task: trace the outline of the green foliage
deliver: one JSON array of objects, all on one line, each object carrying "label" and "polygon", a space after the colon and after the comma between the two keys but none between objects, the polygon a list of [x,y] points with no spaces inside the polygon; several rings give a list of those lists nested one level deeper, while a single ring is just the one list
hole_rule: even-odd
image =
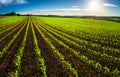
[{"label": "green foliage", "polygon": [[44,58],[42,58],[41,54],[41,50],[39,48],[36,35],[34,29],[33,30],[33,25],[30,26],[32,26],[32,30],[34,39],[34,44],[37,57],[38,55],[39,67],[40,65],[39,69],[41,69],[42,74],[43,72],[43,77],[47,77],[46,70],[46,68]]},{"label": "green foliage", "polygon": [[[27,24],[26,32],[25,33],[23,41],[21,44],[21,46],[18,50],[18,53],[17,53],[14,61],[16,69],[15,70],[15,71],[9,73],[10,76],[13,77],[18,77],[19,75],[19,73],[21,65],[20,66],[21,62],[21,57],[22,57],[25,46],[26,42],[27,35],[29,26],[29,24]],[[26,24],[24,24],[22,29],[21,27],[21,31],[22,31]]]},{"label": "green foliage", "polygon": [[[4,25],[15,23],[20,21],[24,19],[26,17],[22,16],[17,17],[19,16],[7,16],[3,18],[0,18],[0,28],[2,26],[6,26]],[[9,26],[8,25],[8,27],[9,27]]]},{"label": "green foliage", "polygon": [[[72,53],[86,64],[86,65],[91,66],[98,70],[100,72],[104,71],[104,74],[110,75],[110,69],[107,67],[106,66],[104,67],[98,62],[93,61],[95,60],[90,60],[84,55],[80,55],[80,53],[77,53],[80,51],[77,51],[71,48],[69,45],[71,45],[72,45],[81,49],[82,50],[88,51],[89,52],[93,55],[97,57],[99,57],[103,59],[103,60],[107,60],[111,62],[118,63],[118,64],[120,63],[119,60],[118,62],[119,58],[111,56],[105,53],[107,52],[114,52],[112,53],[116,52],[114,50],[117,50],[118,50],[117,54],[119,52],[120,54],[119,49],[114,48],[108,46],[102,46],[102,45],[98,43],[94,43],[89,41],[83,40],[85,39],[80,39],[77,37],[75,37],[69,34],[70,31],[70,29],[68,33],[66,30],[66,32],[61,30],[59,26],[58,25],[56,29],[56,26],[53,26],[52,23],[49,25],[45,24],[44,22],[40,22],[40,23],[42,27],[41,26],[42,30],[43,30],[48,33],[49,36],[60,45],[67,49],[69,49]],[[59,37],[61,39],[68,43],[68,45],[61,41],[58,39]],[[96,51],[96,50],[100,49],[105,51],[101,52],[102,51]],[[109,49],[107,50],[104,50],[105,47],[107,49],[109,47]],[[95,36],[90,36],[89,34],[89,37],[93,37]],[[103,39],[102,38],[98,37],[97,39],[99,38],[101,39]],[[88,37],[85,37],[86,40]],[[57,38],[54,36],[57,36],[58,38]],[[107,39],[105,38],[103,38],[105,40]],[[79,42],[81,44],[76,43]],[[102,40],[104,43],[105,41]],[[91,48],[86,48],[89,47]],[[112,49],[113,49],[113,51],[111,50]],[[64,28],[63,30],[65,30]],[[82,36],[84,36],[83,34]],[[71,39],[73,40],[70,40]],[[76,41],[77,39],[77,42]]]},{"label": "green foliage", "polygon": [[[52,49],[54,53],[55,52],[56,53],[62,62],[65,66],[66,67],[76,76],[74,77],[78,77],[78,75],[77,71],[73,68],[72,69],[72,65],[64,59],[64,56],[56,49],[54,45],[53,46],[49,39],[45,37],[45,36],[40,30],[37,25],[36,27],[41,35],[44,39],[49,45]],[[63,42],[58,42],[61,43]],[[40,27],[40,26],[39,25],[39,27]]]},{"label": "green foliage", "polygon": [[96,70],[97,68],[99,72],[102,71],[103,68],[102,68],[101,64],[97,63],[95,65]]},{"label": "green foliage", "polygon": [[115,77],[120,77],[119,72],[120,74],[120,72],[116,67],[116,69],[112,71],[112,76]]},{"label": "green foliage", "polygon": [[106,74],[110,75],[110,69],[109,68],[105,66],[104,68],[103,66],[104,72],[104,74]]},{"label": "green foliage", "polygon": [[[60,52],[52,43],[44,34],[44,31],[54,42],[58,42],[56,43],[61,46],[65,49],[69,51],[75,57],[82,62],[87,66],[94,68],[97,72],[102,73],[103,73],[107,76],[118,77],[120,76],[120,72],[118,68],[116,67],[118,67],[120,63],[120,59],[119,56],[117,58],[116,55],[119,55],[120,55],[120,44],[119,46],[120,40],[120,26],[119,28],[120,23],[113,22],[102,20],[85,19],[71,18],[59,18],[51,17],[53,18],[46,17],[48,18],[41,17],[43,18],[36,17],[38,18],[32,18],[32,16],[30,20],[29,18],[23,41],[21,44],[21,46],[18,50],[18,53],[14,56],[16,56],[14,62],[17,68],[15,71],[9,73],[10,76],[13,77],[18,77],[21,66],[21,57],[22,57],[26,42],[27,38],[26,40],[29,24],[32,28],[32,31],[34,39],[34,45],[37,57],[39,64],[39,68],[41,71],[43,75],[41,76],[46,77],[47,77],[46,71],[47,71],[44,59],[41,54],[41,51],[38,45],[38,40],[40,39],[37,39],[35,31],[33,27],[34,25],[36,30],[37,29],[42,37],[48,44],[59,59],[63,64],[66,69],[70,70],[72,74],[76,77],[78,77],[78,70],[77,70],[71,66],[73,65],[68,61],[65,60],[65,56],[63,56]],[[3,57],[3,56],[18,36],[24,27],[22,27],[18,32],[2,50],[1,52],[0,50],[0,58]],[[8,19],[4,18],[1,20],[0,21],[2,21],[6,20],[7,22],[5,23],[14,23],[11,21],[9,22],[9,16]],[[12,31],[5,36],[0,39],[0,41],[1,41],[12,33]],[[101,63],[108,60],[109,64],[103,65],[105,63]],[[118,65],[116,66],[111,69],[111,68],[109,67],[114,66],[110,64],[114,64]],[[11,27],[5,30],[4,28],[4,32],[13,28]],[[3,22],[2,22],[0,25],[7,25]],[[2,29],[0,29],[0,34],[2,33]],[[19,20],[23,19],[23,17],[21,17]],[[96,60],[104,60],[102,61],[98,61]],[[10,18],[12,21],[12,18],[11,16]],[[113,68],[117,68],[115,69],[113,71]],[[17,18],[15,17],[13,17],[15,19]],[[111,56],[111,55],[115,55],[115,56]],[[16,22],[18,20],[14,21]],[[15,30],[14,28],[13,32]],[[89,54],[90,56],[87,55]]]},{"label": "green foliage", "polygon": [[16,40],[18,36],[24,27],[24,25],[17,33],[17,34],[13,36],[13,37],[10,41],[2,50],[1,52],[0,50],[0,59],[3,55],[4,54],[8,51],[7,50],[12,44],[15,40],[15,38]]}]

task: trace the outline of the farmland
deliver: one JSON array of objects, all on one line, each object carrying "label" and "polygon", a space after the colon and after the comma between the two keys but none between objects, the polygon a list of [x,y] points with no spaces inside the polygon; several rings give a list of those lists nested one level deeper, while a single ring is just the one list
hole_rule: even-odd
[{"label": "farmland", "polygon": [[111,21],[104,20],[76,18],[67,18],[51,17],[29,16],[10,16],[6,17],[1,17],[0,20],[0,77],[120,77],[120,23]]}]

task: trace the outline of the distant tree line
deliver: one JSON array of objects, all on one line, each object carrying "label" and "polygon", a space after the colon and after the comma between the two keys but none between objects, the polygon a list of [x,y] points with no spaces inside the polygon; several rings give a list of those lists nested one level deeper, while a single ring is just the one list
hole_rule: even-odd
[{"label": "distant tree line", "polygon": [[0,15],[7,16],[20,16],[20,14],[15,12],[9,12],[11,13],[1,14]]}]

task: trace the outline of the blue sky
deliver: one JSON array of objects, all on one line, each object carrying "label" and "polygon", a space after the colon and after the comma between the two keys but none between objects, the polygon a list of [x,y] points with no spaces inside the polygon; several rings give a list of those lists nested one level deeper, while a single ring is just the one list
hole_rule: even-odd
[{"label": "blue sky", "polygon": [[0,13],[5,13],[9,12],[14,11],[21,14],[30,14],[39,15],[37,14],[42,15],[74,15],[78,16],[85,15],[89,15],[106,16],[120,16],[120,0],[0,0]]}]

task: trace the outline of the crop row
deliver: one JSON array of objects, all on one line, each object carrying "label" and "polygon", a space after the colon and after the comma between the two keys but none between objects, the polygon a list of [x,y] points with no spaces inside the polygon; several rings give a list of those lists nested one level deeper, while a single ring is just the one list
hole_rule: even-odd
[{"label": "crop row", "polygon": [[[81,24],[78,24],[78,23],[72,23],[72,22],[68,22],[65,20],[65,21],[61,20],[58,19],[59,21],[57,21],[57,17],[56,20],[52,20],[52,18],[51,19],[50,18],[46,19],[46,18],[43,18],[43,19],[38,18],[39,20],[44,21],[44,23],[46,23],[47,25],[51,26],[57,29],[57,30],[60,30],[67,33],[76,36],[82,39],[84,39],[95,43],[101,44],[103,46],[104,45],[104,46],[110,46],[111,47],[119,48],[119,43],[120,41],[119,41],[119,35],[120,35],[118,30],[118,31],[116,29],[113,31],[111,29],[110,30],[109,29],[107,30],[107,28],[104,29],[104,28],[101,27],[101,26],[106,25],[106,24],[101,21],[100,21],[101,23],[98,22],[98,23],[96,23],[94,25],[96,25],[96,27],[95,26],[89,26],[88,23],[90,24],[93,25],[93,24],[91,24],[92,22],[95,22],[92,20],[92,22],[90,23],[88,22],[87,24],[85,22],[79,21]],[[97,25],[96,24],[101,25],[102,25],[97,27]],[[114,23],[109,24],[111,28],[111,25]],[[115,23],[115,24],[117,24],[116,27],[117,27],[118,23]],[[76,21],[78,21],[76,18]],[[54,22],[54,21],[57,21],[57,22]],[[78,30],[78,32],[75,31]],[[47,21],[45,22],[45,20]],[[47,20],[49,20],[48,22]],[[85,19],[84,21],[86,21]],[[67,19],[70,20],[70,19]],[[84,23],[82,24],[82,23]],[[64,19],[64,18],[63,18]],[[90,20],[89,20],[90,21]],[[53,22],[54,22],[54,23]],[[100,27],[100,28],[99,28]],[[108,28],[109,28],[109,27]],[[60,28],[61,28],[61,29]],[[97,29],[98,28],[98,29]],[[78,29],[79,29],[79,30]],[[95,30],[94,30],[95,29]],[[105,29],[106,29],[106,30]],[[94,39],[94,40],[93,40]]]},{"label": "crop row", "polygon": [[[46,77],[53,76],[57,76],[58,72],[57,70],[59,70],[66,73],[63,73],[60,72],[60,74],[71,74],[68,76],[76,77],[85,76],[84,73],[87,76],[93,76],[93,74],[97,74],[98,75],[94,75],[99,77],[103,75],[107,77],[119,77],[120,75],[120,59],[119,54],[120,56],[120,49],[117,47],[120,46],[116,43],[113,47],[112,44],[108,45],[109,43],[107,42],[111,41],[111,43],[117,41],[119,43],[118,38],[113,41],[113,38],[107,41],[106,39],[110,36],[104,34],[102,39],[102,35],[98,35],[102,33],[102,31],[96,35],[90,33],[86,31],[80,30],[80,35],[75,32],[71,32],[67,29],[68,30],[64,31],[66,29],[59,27],[60,28],[54,27],[55,24],[48,21],[44,22],[45,20],[38,17],[29,16],[22,20],[18,23],[13,23],[13,26],[9,26],[6,30],[7,25],[2,27],[3,29],[4,27],[4,31],[0,31],[0,34],[5,35],[0,38],[0,62],[4,62],[4,63],[0,64],[0,71],[3,65],[3,70],[8,70],[6,73],[11,77],[17,77],[30,75],[30,76],[34,75],[35,76]],[[50,69],[53,67],[48,66],[54,62],[57,66],[57,62],[62,64],[60,65],[62,66],[58,65],[57,67],[54,67],[58,69]],[[69,25],[70,23],[74,23],[68,19],[64,19],[66,20],[61,24],[65,23]],[[7,60],[7,55],[8,56],[15,56],[13,57],[8,57],[8,58],[12,58]],[[104,35],[109,36],[108,37],[104,37]],[[10,40],[6,41],[8,37]],[[1,71],[0,72],[0,76],[2,76]],[[4,66],[5,62],[6,63],[5,68],[4,67]],[[15,46],[18,44],[20,46]],[[77,25],[80,23],[76,23]],[[112,32],[111,36],[114,32]],[[6,61],[10,61],[8,62],[7,63]],[[90,72],[87,71],[90,70]],[[20,37],[22,36],[23,38]],[[5,45],[4,43],[5,40]],[[20,42],[18,43],[15,42]],[[50,60],[55,60],[53,61]],[[8,64],[10,63],[11,65]],[[51,75],[48,74],[50,73]],[[117,37],[117,33],[116,36]]]},{"label": "crop row", "polygon": [[[101,71],[103,71],[103,69],[108,68],[106,70],[104,70],[104,73],[106,73],[106,70],[108,70],[109,68],[106,67],[106,66],[105,67],[102,67],[102,65],[97,62],[97,63],[91,60],[88,60],[88,58],[85,56],[86,60],[83,59],[83,61],[85,61],[88,60],[88,65],[92,66],[93,67],[95,68],[95,66],[97,67],[98,64],[100,66],[103,68]],[[51,34],[49,34],[50,36],[53,37],[54,40],[56,40],[56,42],[57,42],[62,45],[67,49],[70,47],[68,45],[66,45],[62,41],[56,39],[58,39],[51,35]],[[70,50],[72,50],[72,51],[74,55],[78,56],[80,58],[80,55],[79,55],[80,53],[77,51],[73,49],[71,47]],[[116,71],[117,69],[114,70],[113,72]],[[84,55],[81,55],[81,56],[84,56]],[[99,69],[99,72],[101,68]],[[110,71],[109,71],[109,74],[110,74]],[[66,41],[69,40],[67,39]],[[63,39],[64,37],[62,37]],[[70,41],[69,41],[70,44]],[[59,36],[61,36],[59,35]],[[96,64],[94,65],[94,64]],[[48,29],[48,28],[47,28]],[[47,32],[47,31],[46,32]],[[73,43],[74,44],[74,43]],[[76,54],[77,54],[77,55]],[[87,63],[87,62],[86,62]],[[92,64],[93,64],[93,65]],[[119,71],[118,72],[119,72]]]},{"label": "crop row", "polygon": [[[83,51],[87,51],[91,54],[101,58],[105,60],[106,61],[111,61],[112,63],[116,63],[118,66],[120,63],[120,58],[115,57],[107,55],[107,54],[96,51],[89,48],[87,48],[87,46],[83,44],[81,45],[80,45],[73,41],[68,39],[68,38],[63,37],[63,36],[58,34],[52,30],[48,30],[48,27],[46,28],[47,30],[48,31],[55,35],[59,38],[65,40],[63,41],[69,42],[67,43],[73,46],[78,48]],[[44,25],[44,27],[45,27],[45,26]]]},{"label": "crop row", "polygon": [[58,34],[52,30],[48,30],[48,28],[46,28],[47,30],[55,35],[59,38],[65,40],[63,41],[69,42],[67,43],[73,46],[78,48],[83,51],[87,51],[91,53],[89,54],[92,54],[96,56],[101,58],[106,61],[111,61],[112,63],[116,63],[118,66],[120,63],[120,58],[115,57],[107,55],[107,54],[96,51],[89,48],[86,47],[88,46],[83,45],[85,44],[80,45],[73,41],[68,39],[68,38],[63,37],[63,36]]},{"label": "crop row", "polygon": [[71,64],[65,60],[63,55],[59,52],[60,51],[56,49],[54,45],[53,46],[49,39],[45,37],[45,36],[38,27],[38,23],[37,26],[35,26],[38,30],[44,39],[52,49],[53,51],[54,52],[55,52],[62,62],[64,66],[70,70],[71,72],[71,74],[72,72],[75,77],[78,77],[78,75],[77,71],[73,68]]},{"label": "crop row", "polygon": [[32,29],[34,40],[34,44],[37,57],[38,55],[38,59],[40,66],[39,64],[39,69],[42,71],[43,75],[41,76],[46,77],[47,77],[46,72],[46,68],[44,59],[41,54],[41,50],[39,48],[36,35],[34,30],[33,27],[33,23],[32,25]]},{"label": "crop row", "polygon": [[[22,22],[22,23],[20,22],[19,24],[17,24],[15,26],[13,26],[14,28],[12,28],[11,27],[6,30],[5,30],[5,33],[7,33],[6,35],[3,36],[2,38],[0,38],[0,42],[11,34],[14,33],[14,31],[21,27],[19,25],[22,25],[25,24],[25,22]],[[9,32],[9,33],[7,33],[11,29],[12,31]],[[4,34],[4,33],[1,33]],[[6,32],[6,31],[8,31]]]},{"label": "crop row", "polygon": [[107,46],[103,46],[99,44],[88,41],[87,41],[83,39],[78,38],[69,34],[63,32],[55,29],[51,27],[46,25],[49,30],[50,28],[50,30],[55,32],[71,40],[72,42],[72,40],[76,42],[80,45],[84,45],[82,46],[86,45],[85,46],[95,50],[103,51],[101,52],[105,53],[111,53],[120,54],[120,49],[115,48]]},{"label": "crop row", "polygon": [[[21,66],[20,67],[21,62],[21,58],[23,54],[23,53],[26,43],[27,38],[26,40],[28,31],[29,23],[29,22],[26,24],[27,26],[26,30],[23,41],[21,44],[21,46],[18,50],[18,54],[17,52],[16,56],[14,60],[15,66],[16,67],[15,72],[13,72],[9,73],[11,77],[18,77],[19,75],[20,68]],[[26,25],[23,26],[24,28],[25,26]]]},{"label": "crop row", "polygon": [[21,32],[23,30],[24,26],[16,33],[17,34],[13,36],[13,37],[8,43],[2,50],[1,52],[0,50],[0,59],[2,57],[4,53],[6,53],[7,50],[17,38]]}]

